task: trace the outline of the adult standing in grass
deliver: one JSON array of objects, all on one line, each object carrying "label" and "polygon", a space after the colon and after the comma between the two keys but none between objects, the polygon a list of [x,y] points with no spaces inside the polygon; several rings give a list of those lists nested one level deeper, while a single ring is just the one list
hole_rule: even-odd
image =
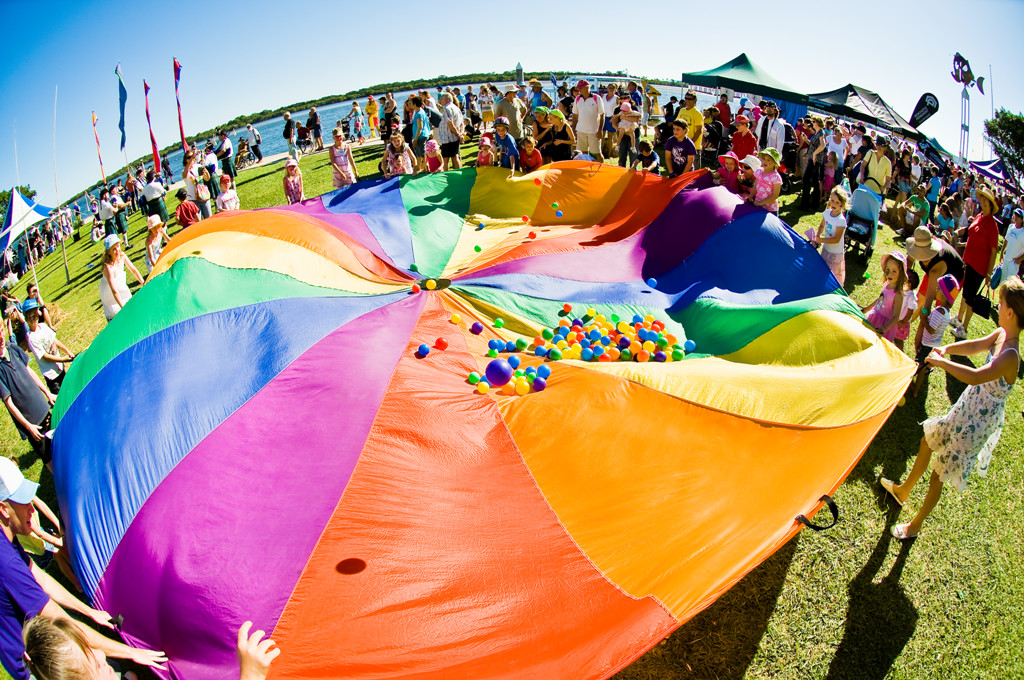
[{"label": "adult standing in grass", "polygon": [[[234,153],[232,145],[226,130],[221,129],[216,132],[219,139],[219,143],[214,153],[221,162],[222,176],[228,176],[233,184],[236,173],[233,158]],[[166,215],[161,215],[162,219],[166,222]]]},{"label": "adult standing in grass", "polygon": [[687,122],[687,132],[689,137],[693,142],[694,146],[698,149],[702,148],[702,144],[704,116],[701,111],[696,109],[697,97],[695,90],[688,90],[684,96],[683,102],[683,106],[678,112],[676,116],[676,120],[683,120]]},{"label": "adult standing in grass", "polygon": [[6,407],[22,439],[28,440],[32,448],[40,457],[45,465],[50,465],[50,441],[44,434],[49,428],[50,409],[56,398],[35,372],[28,368],[29,356],[16,345],[7,343],[7,334],[3,332],[0,336],[0,399]]},{"label": "adult standing in grass", "polygon": [[166,223],[168,216],[164,196],[166,191],[153,170],[149,170],[146,175],[147,183],[143,191],[147,207],[146,215],[159,215],[162,221]]},{"label": "adult standing in grass", "polygon": [[415,96],[412,100],[414,111],[411,119],[412,139],[412,152],[417,160],[417,171],[422,172],[426,171],[425,158],[425,148],[426,140],[431,137],[431,128],[424,101],[420,96]]},{"label": "adult standing in grass", "polygon": [[[984,477],[1003,428],[1006,400],[1018,375],[1020,360],[1019,340],[1024,312],[1024,285],[1018,277],[1012,277],[999,288],[999,327],[981,339],[959,342],[934,349],[927,359],[927,363],[942,369],[968,386],[947,414],[923,421],[924,433],[912,470],[901,485],[883,477],[880,485],[902,506],[928,467],[932,469],[928,492],[919,510],[911,522],[892,526],[892,535],[901,540],[914,538],[920,533],[923,523],[938,502],[946,482],[962,493],[970,475],[975,471]],[[986,362],[980,367],[949,360],[953,356],[970,356],[987,352]]]},{"label": "adult standing in grass", "polygon": [[[914,232],[914,236],[907,239],[908,266],[914,266],[909,260],[920,262],[923,274],[918,290],[918,310],[915,315],[920,314],[922,310],[931,309],[934,301],[939,279],[946,274],[951,274],[962,286],[965,265],[959,253],[945,240],[935,238],[927,226],[918,226]],[[915,339],[915,348],[921,345],[924,328],[922,324],[918,324]]]},{"label": "adult standing in grass", "polygon": [[463,115],[453,100],[452,95],[443,92],[439,100],[442,107],[442,120],[438,132],[441,154],[443,161],[443,170],[458,169],[462,167],[460,145],[464,137],[464,120]]},{"label": "adult standing in grass", "polygon": [[125,268],[129,269],[137,281],[142,284],[143,278],[136,267],[123,252],[119,240],[116,235],[110,235],[104,238],[104,255],[102,263],[102,276],[100,282],[100,297],[105,316],[108,322],[119,312],[131,297],[126,278]]},{"label": "adult standing in grass", "polygon": [[989,285],[999,247],[999,228],[994,216],[999,209],[991,189],[980,185],[975,192],[981,211],[967,228],[967,236],[963,256],[965,271],[963,279],[963,289],[958,316],[952,323],[955,327],[953,333],[956,338],[963,339],[967,337],[969,324],[982,297],[980,292],[983,286]]},{"label": "adult standing in grass", "polygon": [[387,140],[388,136],[392,133],[393,125],[399,122],[398,115],[396,110],[397,106],[392,92],[387,92],[383,103],[384,117],[384,124],[380,133],[382,140]]},{"label": "adult standing in grass", "polygon": [[367,117],[369,132],[367,136],[372,138],[375,134],[380,136],[379,121],[379,106],[373,94],[369,95],[365,110],[365,113]]},{"label": "adult standing in grass", "polygon": [[313,151],[325,150],[322,138],[322,126],[320,117],[315,107],[311,107],[307,117],[306,127],[310,129],[313,139]]},{"label": "adult standing in grass", "polygon": [[[816,210],[821,202],[821,183],[826,145],[824,130],[824,121],[818,116],[810,116],[812,132],[808,138],[808,153],[802,183],[801,210]],[[741,117],[737,116],[737,123]]]},{"label": "adult standing in grass", "polygon": [[572,107],[572,126],[575,132],[578,152],[592,156],[598,163],[603,162],[604,158],[601,147],[602,139],[605,134],[604,128],[605,114],[604,104],[601,98],[591,92],[589,81],[580,80],[577,84],[580,94],[574,101]]},{"label": "adult standing in grass", "polygon": [[183,157],[183,180],[185,185],[183,189],[186,193],[187,199],[195,204],[203,218],[209,218],[212,214],[210,199],[211,194],[208,186],[209,174],[205,167],[200,168],[194,151],[190,149]]},{"label": "adult standing in grass", "polygon": [[526,104],[517,97],[517,88],[513,85],[508,85],[505,89],[504,97],[494,105],[494,121],[503,116],[508,122],[508,132],[517,143],[524,137],[523,120],[528,111]]},{"label": "adult standing in grass", "polygon": [[285,123],[282,134],[287,143],[288,151],[289,156],[298,162],[301,155],[296,145],[296,127],[294,121],[292,120],[290,112],[285,112],[283,116]]},{"label": "adult standing in grass", "polygon": [[250,149],[257,158],[257,164],[262,163],[263,157],[260,148],[262,141],[259,131],[251,123],[246,125],[246,127]]}]

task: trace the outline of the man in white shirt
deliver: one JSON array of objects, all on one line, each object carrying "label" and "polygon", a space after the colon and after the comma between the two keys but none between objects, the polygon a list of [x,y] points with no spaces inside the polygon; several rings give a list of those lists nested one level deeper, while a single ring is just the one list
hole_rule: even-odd
[{"label": "man in white shirt", "polygon": [[580,95],[573,104],[572,117],[572,125],[576,132],[577,142],[577,148],[581,153],[590,155],[598,162],[603,162],[604,157],[601,151],[601,142],[604,132],[605,109],[601,98],[591,93],[589,81],[581,80],[577,84]]},{"label": "man in white shirt", "polygon": [[146,174],[147,183],[143,189],[143,195],[147,206],[146,215],[159,215],[162,222],[167,223],[168,217],[166,206],[163,197],[166,192],[163,186],[157,179],[153,170],[148,170]]},{"label": "man in white shirt", "polygon": [[103,225],[105,235],[109,235],[115,233],[114,222],[115,212],[112,204],[109,199],[109,191],[105,188],[100,191],[100,200],[97,215],[97,217]]},{"label": "man in white shirt", "polygon": [[782,152],[785,142],[785,129],[786,121],[780,117],[778,106],[773,101],[765,100],[760,104],[764,115],[758,120],[755,132],[758,142],[759,151],[771,146]]},{"label": "man in white shirt", "polygon": [[262,162],[263,157],[260,149],[260,145],[262,141],[259,131],[251,124],[247,124],[248,140],[250,148],[254,155],[256,156],[258,164]]}]

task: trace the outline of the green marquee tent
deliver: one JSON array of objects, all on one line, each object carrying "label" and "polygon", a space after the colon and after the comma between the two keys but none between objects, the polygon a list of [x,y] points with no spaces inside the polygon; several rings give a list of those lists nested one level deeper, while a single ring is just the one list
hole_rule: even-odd
[{"label": "green marquee tent", "polygon": [[807,95],[799,93],[777,80],[762,68],[750,60],[746,54],[742,53],[733,59],[715,68],[708,70],[682,74],[682,83],[711,88],[727,88],[738,92],[787,101],[796,104],[806,105],[808,101]]}]

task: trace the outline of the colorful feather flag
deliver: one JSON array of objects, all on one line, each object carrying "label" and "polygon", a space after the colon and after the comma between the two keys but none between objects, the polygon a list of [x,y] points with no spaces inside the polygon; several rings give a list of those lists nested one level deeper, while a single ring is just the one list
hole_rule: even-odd
[{"label": "colorful feather flag", "polygon": [[159,173],[161,168],[160,156],[154,134],[153,135],[148,102],[148,94],[150,90],[150,86],[144,81],[145,107],[146,115],[150,133],[154,165],[154,172]]},{"label": "colorful feather flag", "polygon": [[92,113],[92,121],[97,148],[97,152],[103,183],[106,184],[106,179],[102,161],[102,157],[100,151],[100,143],[98,137],[98,133],[96,125],[98,119],[94,111]]},{"label": "colorful feather flag", "polygon": [[120,68],[120,64],[117,64],[114,71],[118,78],[119,84],[119,99],[120,115],[119,128],[121,135],[120,149],[124,152],[126,145],[125,118],[125,111],[127,96],[127,90],[123,81],[123,75]]},{"label": "colorful feather flag", "polygon": [[175,93],[177,105],[179,124],[179,128],[183,150],[188,153],[189,147],[187,143],[183,127],[183,125],[179,93],[178,89],[179,85],[181,69],[181,65],[176,58],[173,59],[174,75]]}]

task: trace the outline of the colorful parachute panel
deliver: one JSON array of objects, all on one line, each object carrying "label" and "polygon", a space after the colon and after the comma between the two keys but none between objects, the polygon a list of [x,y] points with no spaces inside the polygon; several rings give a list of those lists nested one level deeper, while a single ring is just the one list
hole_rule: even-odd
[{"label": "colorful parachute panel", "polygon": [[[271,671],[272,678],[606,678],[710,603],[798,531],[795,515],[815,513],[821,494],[834,492],[893,409],[914,370],[906,355],[876,337],[816,252],[774,216],[743,204],[698,173],[669,180],[602,165],[570,162],[517,179],[490,167],[362,184],[290,207],[224,214],[191,227],[172,239],[146,285],[72,366],[55,409],[55,476],[83,584],[108,611],[123,615],[129,638],[168,651],[176,678],[220,678],[234,669],[233,632],[246,618],[271,632],[284,652]],[[627,318],[652,314],[697,348],[682,361],[664,363],[551,361],[549,389],[524,396],[475,393],[465,376],[486,366],[487,340],[531,340],[556,322],[565,303]],[[420,358],[414,350],[441,337],[449,347]],[[429,276],[437,290],[409,290]],[[487,326],[480,336],[466,330],[476,320]],[[545,360],[523,355],[524,366]]]}]

